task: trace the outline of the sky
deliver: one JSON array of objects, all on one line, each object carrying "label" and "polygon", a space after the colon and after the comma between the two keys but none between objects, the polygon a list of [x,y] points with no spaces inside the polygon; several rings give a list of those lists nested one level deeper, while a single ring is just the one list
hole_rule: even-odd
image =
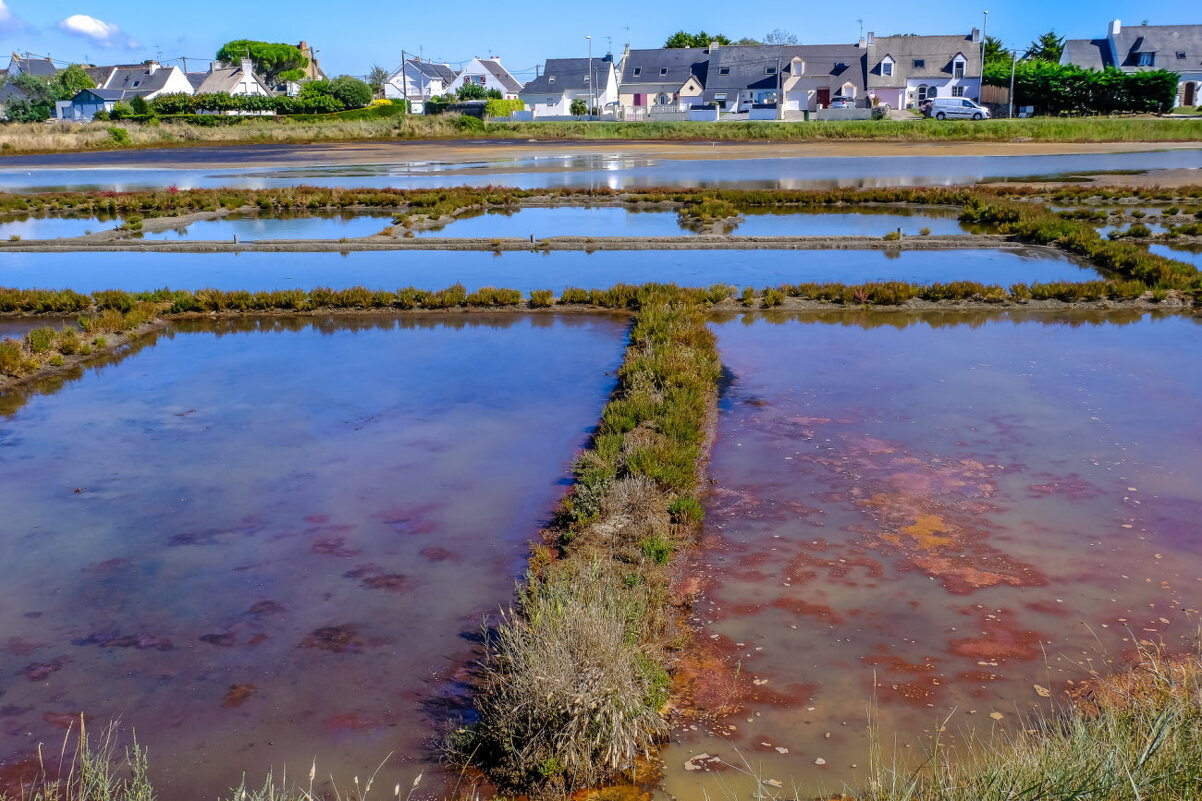
[{"label": "sky", "polygon": [[101,64],[138,62],[151,58],[182,65],[185,56],[190,71],[202,71],[222,43],[237,38],[311,43],[326,74],[364,75],[375,63],[391,71],[399,64],[402,50],[456,66],[476,56],[498,56],[520,81],[534,78],[534,67],[546,58],[586,56],[591,35],[594,55],[602,55],[611,47],[618,54],[626,42],[634,48],[655,48],[678,29],[760,38],[776,28],[792,33],[804,44],[855,42],[863,32],[940,34],[965,33],[988,17],[988,34],[1000,37],[1007,46],[1021,48],[1049,28],[1074,39],[1103,36],[1109,20],[1118,18],[1129,24],[1202,24],[1202,11],[1191,15],[1188,4],[1155,0],[1136,3],[1107,0],[1015,0],[968,3],[868,0],[846,4],[769,0],[733,7],[727,2],[700,0],[691,3],[618,0],[576,7],[554,0],[507,2],[464,0],[454,3],[369,3],[358,0],[291,0],[287,3],[205,0],[179,3],[149,0],[0,0],[0,60],[6,64],[9,51],[30,52],[68,62]]}]

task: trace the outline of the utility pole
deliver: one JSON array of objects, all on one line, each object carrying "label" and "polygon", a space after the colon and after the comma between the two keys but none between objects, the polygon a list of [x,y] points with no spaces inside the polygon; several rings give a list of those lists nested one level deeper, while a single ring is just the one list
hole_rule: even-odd
[{"label": "utility pole", "polygon": [[405,100],[406,106],[405,112],[408,113],[411,111],[409,104],[407,88],[407,64],[406,53],[404,49],[401,50],[401,67],[402,89],[403,99]]},{"label": "utility pole", "polygon": [[1012,65],[1010,81],[1009,100],[1009,109],[1008,118],[1013,119],[1015,111],[1015,96],[1014,98],[1016,64],[1018,59],[1017,54],[1017,50],[1012,50]]},{"label": "utility pole", "polygon": [[783,82],[783,77],[781,71],[781,60],[778,56],[776,67],[778,89],[777,96],[777,120],[784,120],[784,105]]},{"label": "utility pole", "polygon": [[590,105],[587,113],[591,116],[595,103],[595,88],[593,82],[593,73],[592,52],[591,48],[593,36],[589,35],[585,37],[588,42],[588,76]]},{"label": "utility pole", "polygon": [[983,80],[985,65],[985,60],[987,36],[987,28],[989,11],[985,9],[983,17],[983,23],[981,35],[981,57],[978,92],[977,102],[979,103],[983,94]]}]

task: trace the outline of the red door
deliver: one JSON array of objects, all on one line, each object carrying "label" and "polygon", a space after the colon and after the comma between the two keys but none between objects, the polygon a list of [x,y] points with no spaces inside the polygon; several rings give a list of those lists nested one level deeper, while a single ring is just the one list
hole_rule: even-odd
[{"label": "red door", "polygon": [[634,105],[637,107],[646,106],[646,94],[636,93],[634,96]]},{"label": "red door", "polygon": [[820,108],[824,108],[829,107],[830,101],[830,89],[827,87],[817,89],[817,102]]}]

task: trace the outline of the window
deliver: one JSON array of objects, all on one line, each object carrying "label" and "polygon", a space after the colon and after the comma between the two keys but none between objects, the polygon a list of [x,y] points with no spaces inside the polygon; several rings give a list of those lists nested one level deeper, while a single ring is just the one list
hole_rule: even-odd
[{"label": "window", "polygon": [[132,86],[136,88],[136,87],[140,86],[140,80],[132,82]]},{"label": "window", "polygon": [[730,74],[730,67],[719,67],[719,74],[724,76]]},{"label": "window", "polygon": [[880,71],[883,76],[893,76],[893,63],[890,61],[883,61],[881,65]]},{"label": "window", "polygon": [[953,64],[953,77],[957,79],[963,79],[965,76],[965,62],[957,60]]},{"label": "window", "polygon": [[765,66],[765,75],[772,75],[776,74],[776,66]]},{"label": "window", "polygon": [[1150,52],[1138,53],[1138,66],[1143,67],[1149,67],[1154,66],[1154,58],[1155,54]]},{"label": "window", "polygon": [[1178,51],[1176,54],[1176,58],[1180,60],[1184,60],[1187,57],[1185,52],[1183,51]]},{"label": "window", "polygon": [[961,100],[961,106],[966,107],[973,107],[974,104],[970,101],[966,99],[962,99],[964,100]]},{"label": "window", "polygon": [[964,97],[965,91],[965,86],[954,86],[951,91],[953,97]]},{"label": "window", "polygon": [[583,77],[583,81],[586,85],[590,83],[590,75],[586,74]]},{"label": "window", "polygon": [[641,67],[634,67],[632,70],[632,77],[639,77],[641,74]]},{"label": "window", "polygon": [[722,92],[714,94],[714,101],[720,103],[725,103],[727,100],[727,93]]},{"label": "window", "polygon": [[666,76],[668,73],[668,68],[664,67],[661,67],[659,72],[660,76]]},{"label": "window", "polygon": [[913,69],[925,69],[925,59],[913,59]]},{"label": "window", "polygon": [[546,100],[546,106],[552,107],[556,105],[556,99],[552,97]]}]

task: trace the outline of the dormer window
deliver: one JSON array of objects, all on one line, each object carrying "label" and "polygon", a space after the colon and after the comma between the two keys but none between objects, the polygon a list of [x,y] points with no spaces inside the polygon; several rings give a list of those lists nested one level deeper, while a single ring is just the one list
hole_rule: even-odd
[{"label": "dormer window", "polygon": [[956,60],[953,64],[953,77],[957,79],[963,79],[965,76],[965,71],[966,65],[964,61]]},{"label": "dormer window", "polygon": [[1151,52],[1142,52],[1137,54],[1138,60],[1138,66],[1143,67],[1149,67],[1154,66],[1154,60],[1155,54]]},{"label": "dormer window", "polygon": [[639,77],[641,74],[641,67],[632,67],[632,77]]},{"label": "dormer window", "polygon": [[590,76],[586,73],[583,77],[583,81],[586,85],[590,83]]},{"label": "dormer window", "polygon": [[913,69],[925,69],[925,59],[913,59]]},{"label": "dormer window", "polygon": [[668,68],[665,67],[661,67],[659,71],[660,76],[666,76],[668,73]]},{"label": "dormer window", "polygon": [[881,64],[880,71],[883,76],[892,76],[894,72],[894,66],[892,61],[883,61]]},{"label": "dormer window", "polygon": [[776,75],[776,66],[766,66],[765,69],[765,75]]},{"label": "dormer window", "polygon": [[555,76],[551,75],[553,76],[548,76],[548,83],[554,84],[556,79]]},{"label": "dormer window", "polygon": [[1184,51],[1178,51],[1176,54],[1176,58],[1180,60],[1182,60],[1186,59],[1187,55]]}]

